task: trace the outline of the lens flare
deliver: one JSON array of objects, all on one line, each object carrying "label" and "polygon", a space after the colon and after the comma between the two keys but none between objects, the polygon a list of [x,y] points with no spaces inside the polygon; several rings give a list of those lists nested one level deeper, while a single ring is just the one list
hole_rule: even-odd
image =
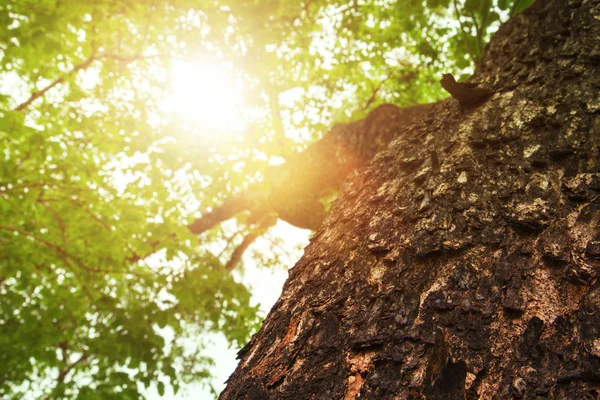
[{"label": "lens flare", "polygon": [[211,65],[198,62],[178,62],[173,65],[171,73],[171,95],[167,102],[167,107],[193,130],[215,133],[229,131],[241,130],[245,124],[242,114],[243,101],[241,80],[232,69],[222,65]]}]

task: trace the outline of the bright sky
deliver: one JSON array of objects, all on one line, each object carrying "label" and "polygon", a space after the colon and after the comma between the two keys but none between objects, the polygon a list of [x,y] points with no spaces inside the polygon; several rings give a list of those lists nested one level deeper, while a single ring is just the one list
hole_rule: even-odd
[{"label": "bright sky", "polygon": [[[252,250],[263,251],[269,251],[270,243],[263,239],[258,239],[244,255],[245,274],[239,279],[251,288],[253,302],[260,305],[260,310],[263,316],[266,316],[273,305],[280,296],[282,287],[288,275],[288,271],[282,268],[277,270],[262,268],[255,263],[251,256]],[[215,335],[211,337],[213,344],[207,355],[213,358],[216,364],[212,370],[213,378],[210,383],[219,392],[225,387],[224,383],[237,365],[236,354],[239,349],[230,349],[222,335]],[[308,242],[310,231],[294,227],[280,220],[272,230],[274,235],[285,239],[283,245],[290,257],[285,267],[291,268],[302,255],[302,251],[297,250],[299,244],[303,249]],[[147,400],[209,400],[213,398],[209,390],[199,384],[184,386],[176,396],[167,388],[164,397],[160,397],[154,387],[147,393]]]}]

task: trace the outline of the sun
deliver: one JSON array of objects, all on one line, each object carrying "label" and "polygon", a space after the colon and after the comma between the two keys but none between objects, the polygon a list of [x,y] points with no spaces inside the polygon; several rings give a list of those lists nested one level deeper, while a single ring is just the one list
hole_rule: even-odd
[{"label": "sun", "polygon": [[242,129],[245,123],[242,113],[243,104],[242,83],[240,75],[225,65],[206,64],[201,62],[184,62],[178,61],[173,64],[171,71],[171,94],[167,102],[168,108],[188,125],[192,126],[194,130],[208,132],[222,132]]}]

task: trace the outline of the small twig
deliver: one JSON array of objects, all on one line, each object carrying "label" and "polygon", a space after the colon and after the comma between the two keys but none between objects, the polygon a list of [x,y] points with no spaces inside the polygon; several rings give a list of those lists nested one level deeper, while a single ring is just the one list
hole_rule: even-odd
[{"label": "small twig", "polygon": [[57,224],[61,233],[61,237],[62,239],[63,245],[66,245],[67,240],[66,237],[66,228],[63,220],[60,214],[41,199],[36,200],[40,204],[49,212],[55,217]]},{"label": "small twig", "polygon": [[267,241],[272,245],[281,251],[282,254],[286,256],[289,262],[292,263],[293,259],[290,251],[286,249],[279,243],[271,238],[267,235],[262,238]]},{"label": "small twig", "polygon": [[22,158],[17,162],[13,168],[13,173],[17,172],[16,171],[24,162],[28,161],[31,157],[31,151],[28,151],[23,158]]},{"label": "small twig", "polygon": [[11,188],[6,187],[2,190],[0,190],[0,193],[6,193],[15,190],[35,188],[39,188],[39,187],[43,188],[47,186],[52,189],[58,188],[67,190],[78,191],[94,191],[94,189],[89,188],[64,185],[53,183],[48,183],[42,182],[40,183],[31,183],[19,185],[14,185],[10,187]]},{"label": "small twig", "polygon": [[481,32],[478,31],[478,39],[480,43],[481,51],[483,51],[484,45],[484,37],[483,37],[487,19],[490,12],[489,8],[488,10],[485,10],[485,12],[482,11],[483,16],[481,22],[481,26],[480,28]]},{"label": "small twig", "polygon": [[120,271],[100,269],[89,267],[75,256],[60,246],[32,233],[8,226],[0,226],[0,230],[11,232],[15,232],[26,237],[31,237],[36,241],[55,251],[64,257],[65,261],[70,260],[82,269],[88,272],[110,274],[131,274],[140,277],[146,277],[150,275],[130,270],[129,269]]},{"label": "small twig", "polygon": [[69,199],[69,201],[77,206],[81,209],[87,214],[95,221],[99,223],[101,225],[107,230],[111,229],[110,225],[97,216],[88,209],[90,208],[85,207],[83,203],[77,201],[72,199]]},{"label": "small twig", "polygon": [[271,216],[266,216],[258,225],[256,228],[247,235],[244,238],[240,244],[233,252],[225,267],[227,271],[232,271],[237,265],[240,261],[244,253],[251,244],[257,239],[261,236],[272,226],[277,222],[277,217]]},{"label": "small twig", "polygon": [[[475,63],[478,63],[481,56],[482,46],[482,37],[481,30],[482,28],[478,25],[476,17],[474,13],[473,12],[469,12],[469,14],[472,20],[473,20],[473,24],[475,28],[477,41],[476,42],[476,56],[475,54],[476,59],[474,59]],[[484,21],[482,19],[482,26]]]},{"label": "small twig", "polygon": [[83,265],[81,261],[61,247],[43,238],[28,232],[15,228],[4,226],[0,226],[0,230],[4,230],[10,232],[15,232],[26,237],[32,237],[37,241],[54,250],[58,253],[71,260],[84,269],[88,270],[88,268]]},{"label": "small twig", "polygon": [[64,75],[58,78],[51,83],[47,86],[39,91],[33,92],[27,100],[16,107],[13,111],[21,111],[28,107],[32,103],[39,98],[45,95],[49,90],[62,83],[70,76],[81,70],[87,69],[96,59],[93,55],[91,57],[79,64],[74,67]]},{"label": "small twig", "polygon": [[466,31],[462,22],[460,18],[460,14],[457,0],[453,0],[454,9],[455,11],[456,17],[459,23],[465,46],[472,60],[474,60],[474,55],[470,47],[468,40]]},{"label": "small twig", "polygon": [[[85,361],[91,356],[84,350],[81,356],[77,360],[70,364],[67,364],[59,373],[57,380],[58,384],[63,384],[67,376],[76,366]],[[62,349],[63,360],[66,364],[67,359],[66,358],[68,353],[64,347],[58,346]]]},{"label": "small twig", "polygon": [[365,110],[369,108],[373,103],[376,100],[378,92],[379,92],[385,82],[386,82],[390,79],[391,75],[388,73],[385,78],[378,83],[378,84],[373,90],[371,95],[365,104],[365,105],[362,110]]},{"label": "small twig", "polygon": [[115,54],[106,53],[97,55],[93,54],[87,59],[74,67],[62,76],[56,79],[41,90],[33,92],[28,99],[16,107],[13,111],[22,111],[31,105],[34,101],[43,96],[51,89],[65,82],[70,77],[79,71],[83,71],[89,68],[95,60],[96,61],[107,58],[128,63],[142,59],[159,58],[165,57],[165,55],[160,54],[156,55],[144,56],[139,55],[143,49],[139,48],[138,54],[131,56],[122,56]]},{"label": "small twig", "polygon": [[242,233],[242,231],[237,231],[229,237],[226,241],[225,245],[222,250],[217,257],[218,258],[220,259],[224,254],[226,252],[230,245],[236,237]]},{"label": "small twig", "polygon": [[133,264],[148,257],[153,254],[156,253],[158,247],[160,243],[156,241],[154,242],[148,243],[152,249],[145,254],[141,255],[137,254],[134,250],[132,250],[130,245],[128,245],[129,252],[130,250],[133,256],[126,258],[126,260],[129,264]]},{"label": "small twig", "polygon": [[281,114],[281,107],[279,102],[278,93],[273,87],[270,87],[267,92],[268,97],[269,101],[269,107],[273,121],[273,127],[275,131],[275,142],[277,146],[278,144],[280,154],[284,154],[284,148],[285,132],[282,115]]},{"label": "small twig", "polygon": [[520,1],[521,0],[515,0],[509,14],[510,18],[511,17],[513,16],[517,8]]}]

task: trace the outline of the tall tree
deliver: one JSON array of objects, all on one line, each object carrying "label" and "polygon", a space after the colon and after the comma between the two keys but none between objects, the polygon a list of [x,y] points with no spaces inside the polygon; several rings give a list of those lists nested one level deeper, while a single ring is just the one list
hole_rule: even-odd
[{"label": "tall tree", "polygon": [[[387,146],[401,128],[426,113],[430,106],[417,106],[398,111],[392,106],[381,106],[369,118],[350,125],[339,124],[326,135],[332,122],[354,121],[385,102],[406,106],[442,99],[442,88],[435,83],[443,71],[465,76],[472,62],[479,63],[483,45],[502,20],[524,8],[529,0],[354,2],[334,0],[283,1],[121,0],[0,0],[0,398],[137,398],[143,386],[155,386],[161,394],[169,384],[176,390],[183,383],[208,377],[211,363],[204,355],[200,333],[221,332],[233,346],[241,346],[258,326],[259,315],[235,272],[242,270],[241,255],[260,237],[279,219],[314,230],[321,224],[327,206],[345,178]],[[226,71],[245,88],[238,93],[248,118],[244,127],[212,124],[209,117],[215,105],[230,102],[229,92],[214,84],[214,75]],[[172,102],[172,86],[192,87],[182,99]],[[276,251],[258,260],[265,266],[278,265]],[[395,113],[386,131],[378,128]],[[221,114],[226,123],[233,119],[233,112]],[[197,346],[190,350],[191,337]]]},{"label": "tall tree", "polygon": [[[454,88],[448,76],[444,82],[454,97],[436,104],[418,123],[399,127],[392,122],[400,111],[390,107],[379,115],[373,130],[398,129],[395,140],[358,173],[346,181],[337,201],[291,273],[280,298],[259,331],[240,353],[240,363],[220,399],[456,399],[531,398],[579,399],[600,397],[600,284],[597,276],[600,265],[600,68],[600,2],[596,0],[539,0],[522,14],[511,19],[495,34],[470,82]],[[489,97],[472,98],[481,90],[488,91]]]}]

